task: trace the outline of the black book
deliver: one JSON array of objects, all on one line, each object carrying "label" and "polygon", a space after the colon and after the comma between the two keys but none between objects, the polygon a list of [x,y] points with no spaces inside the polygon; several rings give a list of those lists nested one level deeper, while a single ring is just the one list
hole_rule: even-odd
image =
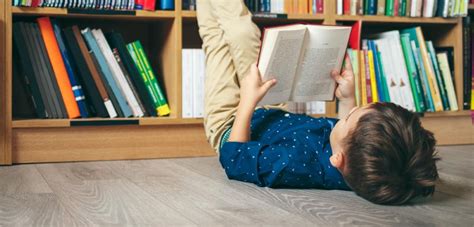
[{"label": "black book", "polygon": [[133,83],[147,112],[152,116],[157,116],[156,110],[154,106],[153,99],[146,86],[144,82],[141,78],[141,76],[126,48],[126,45],[121,34],[116,32],[112,32],[106,34],[107,39],[112,49],[116,48],[123,63]]},{"label": "black book", "polygon": [[[119,108],[120,106],[115,95],[110,86],[108,83],[104,83],[106,89],[110,99],[112,103],[115,108],[118,117],[125,117],[124,113],[123,113],[121,108]],[[89,51],[90,55],[95,65],[102,80],[103,81],[107,81],[100,67],[99,66],[97,59],[95,55],[92,51]]]},{"label": "black book", "polygon": [[88,68],[79,46],[72,30],[72,27],[63,29],[66,46],[71,53],[71,57],[74,63],[73,66],[75,71],[78,72],[79,78],[78,76],[79,83],[85,87],[83,87],[89,109],[93,112],[92,114],[99,117],[107,117],[109,116],[101,96],[95,83],[91,73]]},{"label": "black book", "polygon": [[[13,76],[17,77],[21,76],[23,78],[20,79],[27,88],[28,91],[31,95],[31,99],[34,110],[35,108],[36,117],[41,118],[48,118],[50,114],[46,111],[40,89],[35,76],[30,57],[27,51],[24,50],[27,45],[21,32],[19,23],[13,23],[13,43],[14,51],[13,49],[14,63],[14,68]],[[17,103],[14,102],[13,107],[13,116],[16,117],[15,110]],[[16,66],[20,66],[21,72],[15,70]],[[14,81],[14,90],[16,90],[16,86]]]},{"label": "black book", "polygon": [[21,67],[26,76],[25,80],[30,87],[35,103],[37,116],[40,118],[53,118],[51,107],[51,103],[47,96],[44,80],[41,77],[37,62],[32,51],[31,44],[26,37],[28,36],[24,28],[26,24],[22,22],[18,22],[13,24],[13,30],[14,44],[19,56]]},{"label": "black book", "polygon": [[53,69],[43,40],[40,32],[38,24],[34,23],[31,23],[29,29],[29,35],[33,40],[34,45],[33,46],[34,50],[38,55],[38,60],[40,63],[40,68],[41,68],[49,90],[48,91],[55,109],[56,113],[56,118],[68,118],[68,116],[65,107]]},{"label": "black book", "polygon": [[470,28],[471,24],[471,20],[469,16],[463,18],[463,110],[470,110],[471,92],[471,82],[472,78],[471,71],[472,70],[471,65],[471,47],[470,49],[471,41],[471,30]]},{"label": "black book", "polygon": [[33,97],[27,77],[23,71],[20,63],[21,61],[18,55],[18,51],[13,51],[13,58],[12,81],[13,88],[12,91],[12,97],[13,103],[12,107],[13,117],[16,118],[37,118],[36,111],[37,107]]}]

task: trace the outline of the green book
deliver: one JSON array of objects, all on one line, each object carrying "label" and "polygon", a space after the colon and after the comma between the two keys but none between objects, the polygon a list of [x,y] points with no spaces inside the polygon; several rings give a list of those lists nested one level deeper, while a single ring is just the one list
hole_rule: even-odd
[{"label": "green book", "polygon": [[382,60],[381,53],[382,52],[378,51],[378,47],[376,46],[377,51],[376,52],[376,56],[379,63],[380,72],[381,76],[380,75],[382,82],[382,88],[384,99],[383,101],[386,102],[391,102],[391,100],[388,87],[387,86],[386,76],[385,73]]},{"label": "green book", "polygon": [[400,0],[399,5],[399,16],[406,16],[407,2],[407,0]]},{"label": "green book", "polygon": [[394,1],[399,1],[397,0],[386,0],[386,9],[385,11],[387,16],[393,16],[394,14]]},{"label": "green book", "polygon": [[436,55],[432,41],[426,41],[426,44],[429,56],[431,60],[433,67],[440,92],[440,94],[444,110],[449,110],[450,108],[447,94],[446,87],[442,78],[441,71],[440,73],[439,65],[437,60]]},{"label": "green book", "polygon": [[158,115],[161,116],[169,115],[170,111],[170,110],[165,97],[157,81],[152,69],[146,56],[143,48],[139,40],[136,41],[132,43],[131,43],[136,55],[137,56],[139,61],[142,65],[143,66],[149,83],[150,83],[155,96],[157,97],[158,105],[156,106]]},{"label": "green book", "polygon": [[410,39],[408,34],[402,34],[401,37],[401,43],[408,72],[409,76],[409,79],[417,112],[423,112],[425,111],[425,107],[423,97],[422,89],[418,79],[417,69],[413,55],[412,48],[411,49]]}]

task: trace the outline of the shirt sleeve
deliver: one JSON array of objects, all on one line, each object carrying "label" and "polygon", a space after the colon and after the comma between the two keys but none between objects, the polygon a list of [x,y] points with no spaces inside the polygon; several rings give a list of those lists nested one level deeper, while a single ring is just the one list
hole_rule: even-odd
[{"label": "shirt sleeve", "polygon": [[220,162],[224,169],[229,179],[253,183],[259,186],[271,187],[276,188],[288,187],[295,188],[324,188],[323,181],[324,173],[316,156],[310,152],[287,149],[283,146],[266,144],[261,142],[250,141],[245,143],[237,142],[226,142],[221,149],[220,156]]}]

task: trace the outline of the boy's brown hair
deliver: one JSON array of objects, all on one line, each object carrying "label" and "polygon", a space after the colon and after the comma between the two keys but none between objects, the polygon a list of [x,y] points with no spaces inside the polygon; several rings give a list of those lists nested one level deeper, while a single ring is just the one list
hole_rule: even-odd
[{"label": "boy's brown hair", "polygon": [[356,194],[372,202],[380,204],[402,204],[417,196],[428,196],[434,194],[435,183],[438,178],[436,163],[438,159],[434,153],[436,142],[432,133],[423,128],[418,116],[401,107],[391,103],[376,103],[367,107],[370,111],[359,119],[357,125],[345,140],[347,161],[346,166],[348,170],[344,177],[347,182]]}]

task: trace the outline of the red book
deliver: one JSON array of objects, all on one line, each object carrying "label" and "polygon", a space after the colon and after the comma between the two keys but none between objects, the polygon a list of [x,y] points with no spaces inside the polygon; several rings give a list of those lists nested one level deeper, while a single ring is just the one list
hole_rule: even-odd
[{"label": "red book", "polygon": [[324,1],[322,0],[316,0],[316,13],[324,13]]},{"label": "red book", "polygon": [[145,0],[134,0],[135,2],[135,9],[141,10],[145,8],[144,7]]},{"label": "red book", "polygon": [[361,21],[357,21],[352,27],[352,28],[349,40],[349,47],[355,50],[360,50],[360,43],[361,37],[362,23]]},{"label": "red book", "polygon": [[38,7],[39,5],[39,0],[32,0],[31,5],[31,7]]},{"label": "red book", "polygon": [[399,0],[394,0],[393,3],[394,4],[393,11],[393,16],[399,16],[399,9],[400,5],[399,2],[400,4]]},{"label": "red book", "polygon": [[365,62],[365,74],[366,89],[367,99],[367,103],[372,103],[373,101],[372,96],[372,92],[370,74],[369,59],[368,54],[368,50],[366,49],[364,49],[363,54],[365,55],[365,59],[367,59]]},{"label": "red book", "polygon": [[345,15],[350,15],[351,11],[350,13],[350,7],[351,3],[350,5],[351,0],[344,0],[343,7],[344,16]]},{"label": "red book", "polygon": [[155,9],[156,5],[156,0],[144,0],[144,4],[143,8],[146,10],[153,11],[155,11],[156,7]]}]

